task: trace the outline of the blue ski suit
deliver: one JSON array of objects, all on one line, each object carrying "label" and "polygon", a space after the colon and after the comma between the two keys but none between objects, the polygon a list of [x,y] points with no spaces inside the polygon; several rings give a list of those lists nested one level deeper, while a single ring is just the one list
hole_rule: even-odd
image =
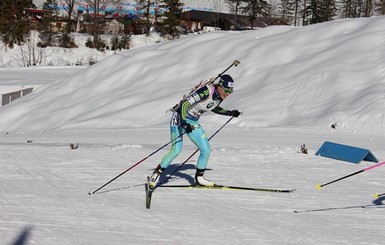
[{"label": "blue ski suit", "polygon": [[206,85],[201,88],[181,101],[179,108],[173,113],[170,124],[170,129],[171,139],[173,142],[171,150],[161,159],[160,167],[166,169],[171,163],[180,153],[183,147],[183,136],[181,136],[185,129],[181,126],[187,123],[193,126],[194,128],[191,133],[186,134],[195,145],[196,145],[200,152],[200,154],[196,165],[197,169],[205,170],[208,162],[209,156],[211,151],[207,135],[198,121],[200,117],[204,112],[209,111],[219,114],[228,116],[232,116],[232,111],[221,108],[219,104],[223,101],[218,92],[216,85]]}]

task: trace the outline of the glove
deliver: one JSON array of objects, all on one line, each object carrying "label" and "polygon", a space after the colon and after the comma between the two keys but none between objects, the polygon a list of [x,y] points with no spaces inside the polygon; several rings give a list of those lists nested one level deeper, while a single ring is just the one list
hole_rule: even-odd
[{"label": "glove", "polygon": [[240,111],[236,110],[232,110],[231,112],[231,116],[233,117],[237,117],[242,113]]},{"label": "glove", "polygon": [[187,123],[183,123],[185,124],[182,124],[182,126],[185,130],[187,134],[191,133],[194,128],[191,124]]}]

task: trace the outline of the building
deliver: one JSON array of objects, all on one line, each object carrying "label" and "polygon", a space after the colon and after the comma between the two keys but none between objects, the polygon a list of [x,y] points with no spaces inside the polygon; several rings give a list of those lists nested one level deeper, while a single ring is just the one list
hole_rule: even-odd
[{"label": "building", "polygon": [[[248,16],[231,14],[225,13],[217,13],[208,11],[194,10],[183,12],[182,17],[182,26],[191,31],[203,30],[204,28],[209,29],[211,28],[206,27],[213,27],[210,29],[216,30],[220,29],[223,30],[245,30],[251,28],[251,24],[249,20]],[[277,18],[257,17],[252,24],[253,28],[262,28],[273,25],[289,25],[282,20]]]}]

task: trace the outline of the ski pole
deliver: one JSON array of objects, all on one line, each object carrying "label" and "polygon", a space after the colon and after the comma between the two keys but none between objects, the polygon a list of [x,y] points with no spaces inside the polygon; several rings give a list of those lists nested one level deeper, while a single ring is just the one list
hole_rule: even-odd
[{"label": "ski pole", "polygon": [[385,193],[380,194],[376,193],[374,195],[375,200],[376,199],[382,196],[385,196]]},{"label": "ski pole", "polygon": [[163,145],[163,146],[159,148],[147,156],[130,167],[112,179],[97,189],[92,192],[87,193],[90,195],[94,194],[98,191],[106,186],[121,176],[141,163],[159,151],[174,141],[179,138],[186,133],[182,133],[176,138]]},{"label": "ski pole", "polygon": [[[168,181],[171,177],[172,176],[186,163],[200,150],[198,149],[196,149],[182,164],[175,170],[161,183],[158,185],[162,185],[168,182]],[[221,130],[235,117],[232,117],[226,121],[212,136],[208,139],[209,141]]]},{"label": "ski pole", "polygon": [[376,164],[372,166],[367,167],[363,169],[353,173],[340,178],[327,183],[321,185],[319,184],[316,185],[316,189],[318,190],[322,188],[321,187],[334,183],[339,181],[350,177],[356,175],[365,171],[367,171],[380,166],[385,164],[385,162],[381,162],[381,163]]}]

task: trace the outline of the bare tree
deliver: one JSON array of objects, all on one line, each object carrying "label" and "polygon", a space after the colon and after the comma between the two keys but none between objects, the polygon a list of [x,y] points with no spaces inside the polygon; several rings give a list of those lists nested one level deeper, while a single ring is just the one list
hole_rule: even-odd
[{"label": "bare tree", "polygon": [[64,8],[67,13],[67,27],[66,32],[69,33],[72,31],[72,15],[74,10],[75,4],[79,1],[77,0],[64,0],[65,5],[66,3],[67,8]]},{"label": "bare tree", "polygon": [[213,0],[213,7],[215,10],[215,27],[218,27],[218,23],[219,13],[223,11],[223,1],[221,0]]},{"label": "bare tree", "polygon": [[150,0],[136,0],[137,6],[137,10],[142,11],[145,13],[143,14],[146,20],[145,21],[145,32],[147,36],[149,35],[150,31],[151,24],[150,17],[150,8],[151,4],[152,4]]},{"label": "bare tree", "polygon": [[44,49],[38,46],[39,41],[38,32],[34,31],[30,31],[30,36],[26,39],[25,43],[19,46],[18,54],[16,58],[18,61],[19,65],[26,67],[37,65],[42,63]]},{"label": "bare tree", "polygon": [[238,20],[238,15],[240,8],[241,0],[226,0],[226,2],[230,9],[230,13],[231,12],[235,14],[234,19],[234,29],[238,30],[239,29]]},{"label": "bare tree", "polygon": [[98,45],[100,42],[100,35],[99,37],[100,31],[100,18],[101,14],[107,6],[117,6],[122,1],[118,0],[84,0],[84,2],[88,4],[93,11],[94,15],[92,19],[93,25],[92,33],[93,37],[93,41],[94,45]]}]

